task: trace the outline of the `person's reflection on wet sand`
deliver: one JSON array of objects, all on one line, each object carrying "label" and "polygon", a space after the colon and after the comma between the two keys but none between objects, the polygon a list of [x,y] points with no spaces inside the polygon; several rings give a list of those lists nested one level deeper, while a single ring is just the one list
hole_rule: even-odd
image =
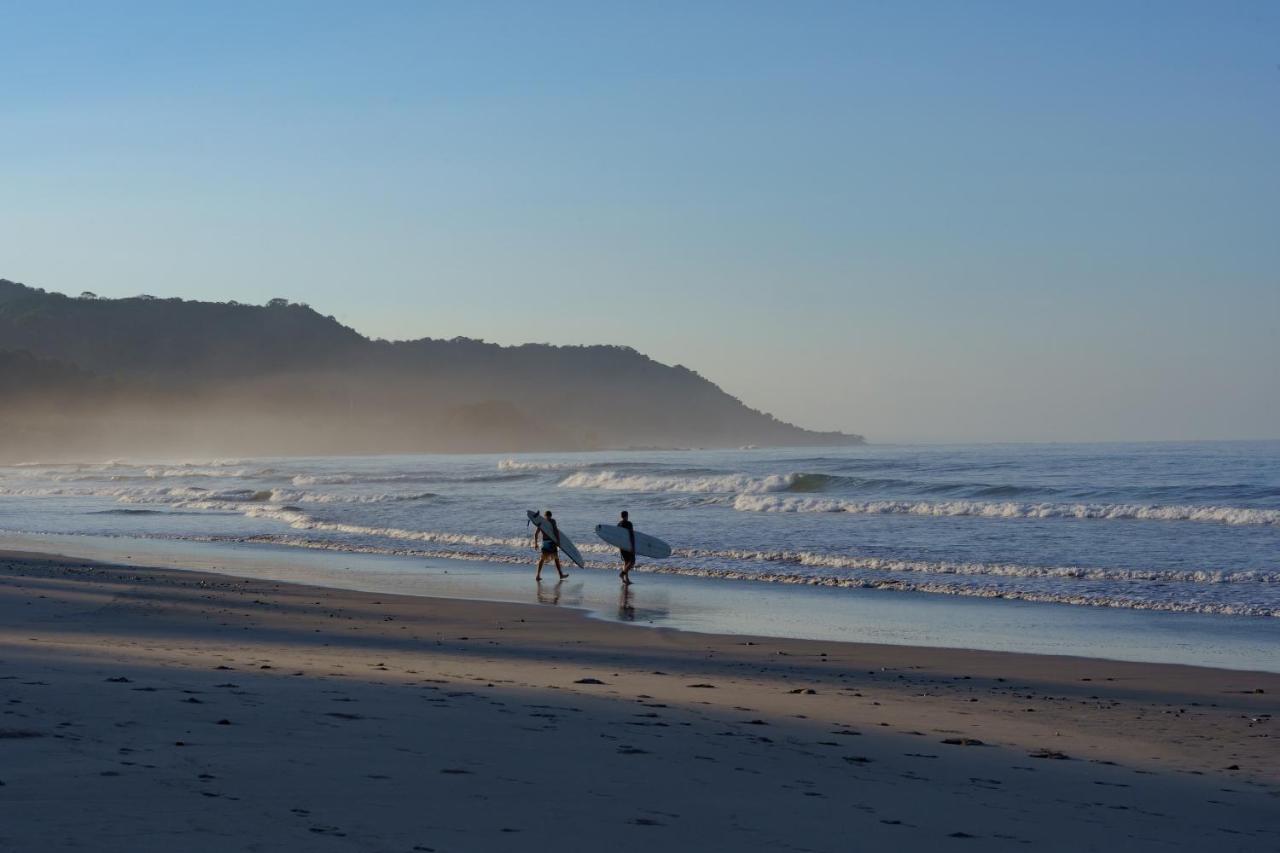
[{"label": "person's reflection on wet sand", "polygon": [[618,618],[623,621],[635,621],[636,615],[635,608],[631,600],[632,593],[630,585],[624,584],[621,588],[619,601]]},{"label": "person's reflection on wet sand", "polygon": [[561,577],[549,590],[544,587],[543,582],[539,579],[537,582],[537,602],[541,604],[559,605],[564,580]]}]

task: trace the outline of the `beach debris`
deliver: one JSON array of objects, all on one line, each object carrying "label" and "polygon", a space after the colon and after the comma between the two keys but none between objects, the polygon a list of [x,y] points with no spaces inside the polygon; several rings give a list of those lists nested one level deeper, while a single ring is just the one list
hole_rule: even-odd
[{"label": "beach debris", "polygon": [[947,738],[942,740],[941,743],[948,745],[975,746],[981,746],[985,745],[984,741],[975,738],[961,737]]},{"label": "beach debris", "polygon": [[688,685],[688,687],[692,688],[715,689],[717,686],[709,683],[697,683]]},{"label": "beach debris", "polygon": [[105,679],[106,682],[113,683],[131,683],[131,679],[122,675],[117,677],[109,677]]},{"label": "beach debris", "polygon": [[1060,751],[1052,750],[1043,748],[1038,750],[1028,753],[1029,757],[1035,758],[1057,760],[1069,760],[1070,756]]},{"label": "beach debris", "polygon": [[577,684],[600,685],[607,683],[602,680],[590,677],[578,679],[573,683]]}]

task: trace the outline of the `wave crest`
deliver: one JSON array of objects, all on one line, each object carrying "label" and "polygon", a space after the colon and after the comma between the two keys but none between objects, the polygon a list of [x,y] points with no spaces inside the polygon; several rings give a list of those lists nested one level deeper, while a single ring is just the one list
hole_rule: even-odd
[{"label": "wave crest", "polygon": [[736,496],[732,502],[734,510],[748,512],[818,513],[842,513],[876,515],[897,514],[943,517],[1025,518],[1030,519],[1056,518],[1102,520],[1140,520],[1213,522],[1231,525],[1280,525],[1280,510],[1214,506],[1175,506],[1120,504],[1072,504],[960,501],[903,501],[899,500],[851,501],[837,499],[803,498],[745,493]]},{"label": "wave crest", "polygon": [[577,472],[566,477],[558,485],[563,488],[596,489],[639,492],[692,493],[730,493],[751,494],[786,491],[822,475],[807,475],[794,473],[770,475],[762,477],[740,474],[697,476],[659,476],[639,474],[626,474],[610,470],[590,472]]}]

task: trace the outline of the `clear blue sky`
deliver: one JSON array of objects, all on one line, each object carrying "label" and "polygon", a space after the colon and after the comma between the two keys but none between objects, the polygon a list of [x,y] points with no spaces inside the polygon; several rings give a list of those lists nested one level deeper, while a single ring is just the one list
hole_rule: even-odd
[{"label": "clear blue sky", "polygon": [[694,368],[751,404],[810,426],[861,431],[876,440],[1010,440],[1280,437],[1280,2],[456,3],[15,3],[0,1],[0,276],[53,290],[262,302],[275,295],[308,302],[367,334],[391,338],[472,336],[500,342],[619,343]]}]

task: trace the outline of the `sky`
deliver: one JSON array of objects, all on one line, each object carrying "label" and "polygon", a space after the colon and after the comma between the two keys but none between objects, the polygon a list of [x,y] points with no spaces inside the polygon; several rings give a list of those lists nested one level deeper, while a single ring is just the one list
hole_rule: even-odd
[{"label": "sky", "polygon": [[305,302],[374,338],[473,337],[503,343],[618,343],[694,369],[751,405],[807,427],[858,432],[877,442],[1165,440],[1280,437],[1280,4],[1273,2],[648,2],[644,3],[346,2],[69,3],[0,1],[0,277],[55,291],[263,302],[275,296]]}]

